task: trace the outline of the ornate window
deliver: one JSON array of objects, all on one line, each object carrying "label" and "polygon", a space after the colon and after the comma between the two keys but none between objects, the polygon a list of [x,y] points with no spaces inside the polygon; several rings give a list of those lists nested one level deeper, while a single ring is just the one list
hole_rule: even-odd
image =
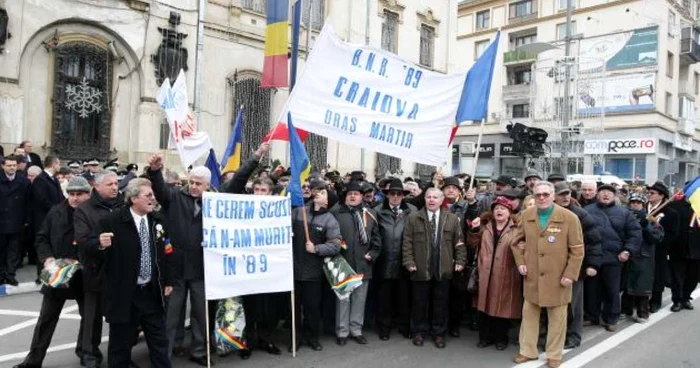
[{"label": "ornate window", "polygon": [[112,67],[108,51],[90,43],[80,42],[70,42],[59,46],[55,50],[54,85],[52,102],[53,106],[52,138],[51,147],[53,153],[65,159],[84,159],[90,157],[109,158],[110,152],[111,113],[110,108],[110,84],[112,77]]},{"label": "ornate window", "polygon": [[[303,0],[302,5],[302,23],[307,26],[310,24],[313,30],[321,30],[324,24],[325,10],[325,0]],[[309,7],[311,7],[311,13],[309,13]],[[310,14],[311,19],[308,18]]]},{"label": "ornate window", "polygon": [[[263,137],[269,132],[270,126],[271,90],[260,88],[260,79],[256,76],[245,76],[234,79],[232,84],[233,88],[234,116],[235,117],[242,105],[244,107],[243,130],[243,137],[241,157],[242,161],[250,157],[257,148],[261,142]],[[235,125],[235,118],[232,120]]]},{"label": "ornate window", "polygon": [[420,64],[429,67],[433,67],[434,55],[435,28],[427,25],[421,25],[420,36]]},{"label": "ornate window", "polygon": [[[399,14],[385,9],[383,12],[384,17],[384,21],[382,24],[382,49],[393,53],[397,53]],[[375,176],[377,179],[385,177],[388,172],[392,174],[399,174],[401,167],[401,162],[400,158],[393,157],[382,153],[377,153],[375,172]]]}]

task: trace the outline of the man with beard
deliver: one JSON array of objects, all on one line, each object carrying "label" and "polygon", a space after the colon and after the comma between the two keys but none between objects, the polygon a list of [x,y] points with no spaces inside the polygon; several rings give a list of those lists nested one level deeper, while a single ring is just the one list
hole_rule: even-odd
[{"label": "man with beard", "polygon": [[[87,181],[81,177],[73,177],[67,187],[68,199],[62,203],[52,208],[37,234],[36,245],[39,259],[46,269],[58,258],[66,260],[78,260],[78,251],[75,246],[74,228],[73,224],[75,208],[90,198],[90,187]],[[44,285],[41,290],[43,296],[40,314],[35,327],[29,353],[22,363],[14,366],[13,368],[32,368],[41,367],[52,338],[62,310],[66,300],[73,299],[77,301],[80,315],[84,315],[82,271],[78,270],[73,276],[67,288],[54,288]],[[75,351],[79,358],[83,353],[82,345],[83,329],[84,325],[81,320]]]},{"label": "man with beard", "polygon": [[[680,230],[680,223],[678,214],[671,206],[667,206],[655,213],[655,211],[663,203],[669,199],[670,195],[668,188],[661,182],[656,182],[652,185],[647,187],[648,200],[647,209],[647,213],[657,218],[660,218],[660,223],[664,230],[663,240],[656,246],[655,253],[655,262],[654,285],[652,295],[650,302],[650,312],[654,313],[660,309],[662,300],[662,295],[668,281],[669,268],[673,270],[673,259],[670,263],[667,259],[670,249],[674,246]],[[681,295],[675,295],[672,299],[673,304],[671,310],[675,312],[681,310]]]},{"label": "man with beard", "polygon": [[119,195],[117,173],[106,171],[100,171],[94,177],[94,189],[90,199],[75,210],[74,217],[75,238],[80,255],[80,261],[83,266],[83,282],[85,310],[83,317],[83,363],[87,368],[99,367],[104,357],[99,349],[102,335],[102,319],[103,269],[104,253],[99,251],[99,221],[114,211],[124,206],[124,199]]},{"label": "man with beard", "polygon": [[560,206],[565,208],[577,215],[581,224],[584,240],[584,257],[578,280],[573,283],[572,288],[572,300],[569,306],[568,315],[567,332],[564,349],[572,349],[580,345],[582,337],[584,310],[584,281],[586,276],[593,277],[597,274],[597,270],[600,266],[602,254],[601,244],[602,240],[596,219],[580,206],[573,204],[571,196],[571,190],[566,182],[558,182],[555,186],[555,203]]},{"label": "man with beard", "polygon": [[404,199],[408,191],[404,189],[400,179],[393,178],[388,181],[387,187],[383,191],[386,196],[385,201],[373,209],[378,213],[379,231],[382,238],[382,252],[377,260],[376,267],[376,278],[379,279],[378,301],[376,317],[379,330],[379,336],[381,340],[389,340],[394,315],[398,314],[399,332],[407,338],[410,333],[410,279],[407,271],[401,266],[402,260],[402,245],[406,219],[409,215],[417,210],[415,206],[406,203]]},{"label": "man with beard", "polygon": [[597,275],[587,279],[585,283],[585,317],[584,325],[597,325],[601,319],[606,330],[610,332],[616,331],[620,312],[620,289],[623,264],[628,261],[631,256],[638,256],[641,248],[642,238],[642,231],[640,223],[628,209],[616,203],[616,189],[610,185],[603,185],[598,188],[598,201],[585,207],[589,214],[600,220],[600,231],[602,238],[602,245],[603,255]]}]

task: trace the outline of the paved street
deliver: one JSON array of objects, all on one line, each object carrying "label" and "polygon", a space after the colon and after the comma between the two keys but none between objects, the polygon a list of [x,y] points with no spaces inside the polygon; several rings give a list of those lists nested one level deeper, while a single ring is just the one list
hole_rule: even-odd
[{"label": "paved street", "polygon": [[[325,349],[321,352],[315,352],[303,346],[295,360],[285,351],[282,356],[273,356],[256,351],[250,360],[244,362],[235,354],[225,358],[215,357],[217,366],[256,367],[331,367],[335,368],[352,367],[423,367],[438,363],[443,367],[510,367],[514,365],[511,360],[517,352],[517,346],[511,345],[508,350],[501,352],[493,348],[479,349],[475,347],[477,340],[476,333],[464,331],[462,339],[449,339],[446,350],[442,351],[427,343],[421,348],[414,348],[409,340],[395,336],[388,342],[380,341],[374,332],[368,333],[369,345],[361,346],[351,341],[343,348],[336,346],[332,337],[326,337],[322,342]],[[646,326],[624,321],[616,333],[609,333],[598,327],[586,327],[583,346],[566,353],[564,367],[695,367],[700,366],[700,349],[696,349],[700,336],[700,303],[696,303],[697,311],[683,311],[679,313],[670,313],[668,303],[663,310],[653,315]],[[41,296],[38,292],[0,298],[0,367],[9,367],[21,361],[29,347],[36,317],[40,308]],[[75,302],[67,303],[52,344],[52,348],[45,361],[44,368],[77,367],[79,362],[73,352],[79,321]],[[133,360],[142,367],[148,367],[146,344],[142,341],[133,349]],[[195,367],[196,365],[183,358],[175,358],[174,367]],[[518,366],[522,368],[541,367],[544,360]],[[693,294],[698,300],[700,296],[700,289]],[[287,346],[288,341],[281,341],[280,346]],[[106,355],[106,343],[101,347]]]}]

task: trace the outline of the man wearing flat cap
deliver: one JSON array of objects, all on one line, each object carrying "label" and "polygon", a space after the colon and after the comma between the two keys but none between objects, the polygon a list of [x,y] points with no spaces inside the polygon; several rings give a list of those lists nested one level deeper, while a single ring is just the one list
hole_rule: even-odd
[{"label": "man wearing flat cap", "polygon": [[82,171],[80,162],[78,161],[73,160],[68,162],[68,167],[75,176],[80,175]]},{"label": "man wearing flat cap", "polygon": [[541,175],[537,170],[533,169],[529,169],[523,179],[525,182],[528,194],[532,194],[533,192],[534,184],[537,182],[542,180],[542,176]]},{"label": "man wearing flat cap", "polygon": [[565,182],[566,180],[566,178],[560,173],[552,173],[547,177],[547,181],[555,185],[560,182]]},{"label": "man wearing flat cap", "polygon": [[477,213],[480,214],[485,212],[490,211],[491,205],[493,201],[499,193],[509,189],[513,189],[515,186],[515,181],[513,177],[508,175],[500,175],[494,181],[496,185],[495,192],[489,193],[485,196],[478,202],[477,209]]}]

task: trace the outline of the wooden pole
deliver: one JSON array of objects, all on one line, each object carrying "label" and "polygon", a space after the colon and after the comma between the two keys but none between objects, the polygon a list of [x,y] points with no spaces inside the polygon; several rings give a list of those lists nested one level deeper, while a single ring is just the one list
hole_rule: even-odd
[{"label": "wooden pole", "polygon": [[303,224],[306,242],[310,242],[310,237],[308,227],[308,223],[306,211],[306,207],[304,205],[302,208],[302,214]]},{"label": "wooden pole", "polygon": [[476,171],[480,150],[481,143],[483,135],[485,122],[483,119],[480,123],[481,125],[479,132],[478,138],[475,155],[472,171],[470,177],[470,182],[469,189],[472,189],[474,184]]},{"label": "wooden pole", "polygon": [[211,360],[210,341],[209,314],[208,305],[208,301],[205,297],[205,319],[206,331],[205,329],[206,336],[206,340],[207,350],[206,348],[207,356],[207,368],[211,368]]},{"label": "wooden pole", "polygon": [[658,212],[659,212],[666,206],[673,201],[676,195],[684,193],[683,192],[683,190],[679,190],[667,200],[655,209],[650,213],[648,215],[647,219],[652,221],[656,221],[655,217]]}]

